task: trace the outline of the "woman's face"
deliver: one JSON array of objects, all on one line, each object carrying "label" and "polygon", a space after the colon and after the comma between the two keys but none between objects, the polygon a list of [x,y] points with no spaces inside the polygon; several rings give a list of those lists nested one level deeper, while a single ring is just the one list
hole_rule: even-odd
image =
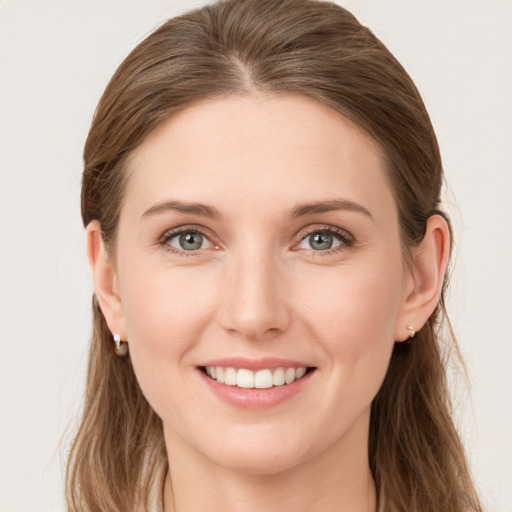
[{"label": "woman's face", "polygon": [[258,474],[286,470],[321,457],[366,451],[370,405],[385,376],[394,341],[405,337],[404,303],[411,287],[411,278],[402,259],[397,211],[377,145],[348,121],[311,100],[297,96],[247,95],[204,101],[186,109],[160,126],[137,148],[127,166],[130,177],[122,209],[117,242],[115,289],[119,292],[122,316],[115,328],[127,339],[136,375],[145,396],[162,419],[169,451],[221,466]]}]

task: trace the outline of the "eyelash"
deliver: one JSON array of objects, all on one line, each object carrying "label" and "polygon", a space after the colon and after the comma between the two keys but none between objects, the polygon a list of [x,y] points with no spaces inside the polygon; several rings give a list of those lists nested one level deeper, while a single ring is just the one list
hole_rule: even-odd
[{"label": "eyelash", "polygon": [[303,234],[300,235],[299,243],[306,239],[313,234],[319,233],[332,235],[340,241],[341,244],[331,249],[321,250],[310,250],[315,257],[325,257],[341,251],[345,249],[352,248],[355,244],[355,240],[353,236],[345,230],[329,225],[325,225],[321,226],[316,226],[309,229]]},{"label": "eyelash", "polygon": [[197,250],[189,251],[176,249],[169,243],[172,239],[184,233],[197,234],[201,235],[216,247],[218,245],[210,240],[214,237],[208,233],[210,232],[204,230],[204,228],[200,228],[193,226],[180,226],[180,227],[165,232],[158,241],[158,244],[162,246],[171,253],[180,255],[181,256],[195,256],[203,250]]},{"label": "eyelash", "polygon": [[[293,244],[296,246],[311,235],[318,233],[323,233],[332,235],[340,241],[339,245],[331,249],[321,250],[308,249],[314,256],[328,256],[345,249],[355,246],[355,240],[353,236],[345,230],[329,225],[311,227],[301,234],[299,240]],[[199,234],[206,238],[215,247],[219,246],[210,240],[214,237],[202,228],[199,228],[195,226],[183,226],[165,232],[158,240],[158,244],[162,246],[167,250],[175,254],[182,256],[193,256],[199,254],[203,249],[189,251],[176,249],[169,244],[170,240],[184,233]]]}]

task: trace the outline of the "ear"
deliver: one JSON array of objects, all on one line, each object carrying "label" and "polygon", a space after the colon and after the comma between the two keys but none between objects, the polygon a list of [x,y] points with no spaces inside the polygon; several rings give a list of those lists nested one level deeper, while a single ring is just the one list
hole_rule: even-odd
[{"label": "ear", "polygon": [[118,333],[122,340],[126,340],[125,328],[123,310],[119,292],[116,272],[114,264],[110,256],[107,252],[102,236],[100,223],[96,220],[90,222],[86,228],[87,246],[87,253],[92,272],[95,291],[100,307],[110,330],[113,334]]},{"label": "ear", "polygon": [[438,304],[449,259],[451,244],[449,227],[447,221],[440,215],[434,214],[427,221],[426,230],[422,241],[412,252],[412,261],[404,295],[404,300],[401,311],[397,318],[397,323],[395,327],[395,340],[404,341],[408,339],[411,333],[407,326],[411,327],[416,332],[422,328]]}]

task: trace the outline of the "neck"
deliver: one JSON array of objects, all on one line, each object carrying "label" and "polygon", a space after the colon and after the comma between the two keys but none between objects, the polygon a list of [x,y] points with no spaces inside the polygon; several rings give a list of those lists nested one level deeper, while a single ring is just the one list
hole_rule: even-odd
[{"label": "neck", "polygon": [[164,512],[246,512],[274,512],[286,510],[297,512],[309,512],[313,510],[320,512],[375,512],[377,505],[375,486],[368,463],[367,435],[361,435],[361,429],[355,429],[354,436],[349,433],[322,453],[289,469],[276,473],[250,474],[219,466],[194,452],[178,438],[166,432],[166,441],[170,464],[164,487]]}]

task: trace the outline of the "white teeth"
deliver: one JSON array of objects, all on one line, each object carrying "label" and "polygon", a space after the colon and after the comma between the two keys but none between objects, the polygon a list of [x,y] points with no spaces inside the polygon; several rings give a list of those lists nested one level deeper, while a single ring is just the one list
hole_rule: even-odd
[{"label": "white teeth", "polygon": [[296,370],[293,368],[287,368],[285,374],[285,380],[286,384],[289,384],[295,381]]},{"label": "white teeth", "polygon": [[[306,372],[306,368],[302,367],[301,368],[297,368],[295,374],[295,380],[297,380],[304,376]],[[215,378],[215,376],[212,371],[212,377]]]},{"label": "white teeth", "polygon": [[283,368],[279,368],[274,371],[273,376],[273,385],[276,386],[280,386],[285,384],[285,369]]},{"label": "white teeth", "polygon": [[237,386],[243,388],[254,388],[254,381],[255,379],[254,372],[244,369],[239,369],[237,373]]},{"label": "white teeth", "polygon": [[271,370],[267,369],[263,369],[265,370],[260,370],[256,372],[254,379],[254,387],[260,389],[272,388],[273,383],[273,379]]},{"label": "white teeth", "polygon": [[249,389],[255,388],[258,389],[267,389],[276,386],[281,386],[286,384],[290,384],[304,376],[307,370],[306,367],[292,368],[263,369],[255,372],[247,369],[236,369],[232,367],[219,367],[207,366],[205,369],[207,375],[218,382],[224,384]]},{"label": "white teeth", "polygon": [[235,386],[237,385],[237,371],[233,368],[229,367],[225,369],[224,378],[224,383],[228,385]]}]

